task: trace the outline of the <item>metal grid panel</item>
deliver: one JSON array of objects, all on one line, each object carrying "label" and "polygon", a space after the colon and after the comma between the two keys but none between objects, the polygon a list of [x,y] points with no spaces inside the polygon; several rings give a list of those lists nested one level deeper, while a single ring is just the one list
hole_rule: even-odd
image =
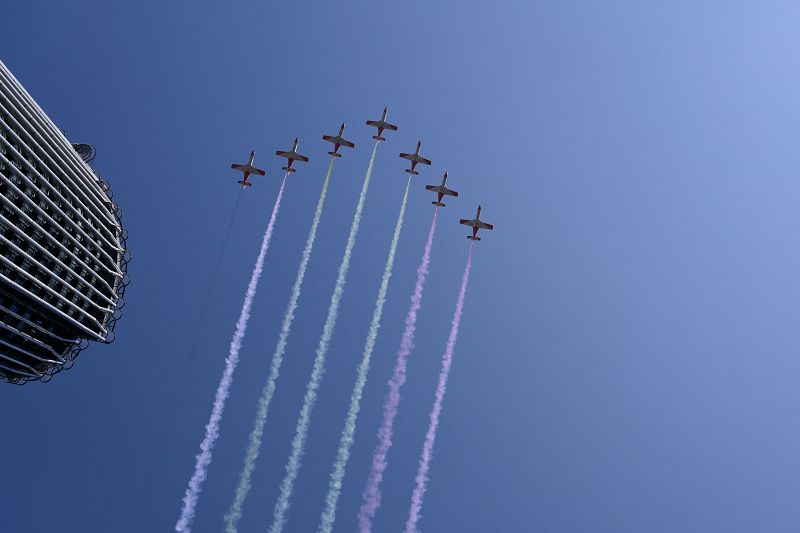
[{"label": "metal grid panel", "polygon": [[41,379],[69,365],[88,340],[111,342],[128,279],[126,271],[129,255],[125,248],[125,234],[107,184],[97,176],[4,65],[0,61],[0,377],[13,382]]}]

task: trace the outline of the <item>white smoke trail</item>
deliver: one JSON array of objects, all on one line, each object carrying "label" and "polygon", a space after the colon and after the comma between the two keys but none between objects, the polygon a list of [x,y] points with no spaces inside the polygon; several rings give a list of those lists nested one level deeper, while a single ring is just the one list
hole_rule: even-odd
[{"label": "white smoke trail", "polygon": [[[304,451],[309,429],[311,412],[315,403],[324,370],[325,359],[338,315],[338,308],[344,286],[346,274],[349,267],[350,255],[355,239],[354,228],[357,232],[357,226],[354,222],[342,262],[326,320],[317,350],[311,377],[308,383],[304,399],[291,448],[291,453],[286,465],[286,474],[281,484],[278,500],[275,507],[273,522],[270,528],[270,533],[281,533],[285,526],[294,484],[300,468],[300,461]],[[408,195],[407,185],[401,208],[400,217],[402,219]],[[357,215],[360,220],[360,211]]]},{"label": "white smoke trail", "polygon": [[[394,260],[402,223],[402,214],[396,225],[373,314],[361,360],[357,373],[357,378],[350,400],[350,404],[345,423],[340,439],[340,444],[329,482],[329,487],[325,502],[325,506],[318,529],[319,533],[330,533],[335,522],[336,508],[341,491],[347,463],[349,459],[351,447],[354,441],[356,422],[360,409],[360,403],[366,383],[372,354],[376,342],[389,282],[392,274]],[[433,235],[436,225],[436,210],[427,242],[423,259],[423,264],[420,268],[422,280],[418,279],[415,293],[417,300],[421,300],[422,284],[427,273],[427,265],[429,261]],[[412,309],[418,309],[419,305]]]},{"label": "white smoke trail", "polygon": [[304,278],[310,258],[326,198],[334,160],[336,159],[332,157],[322,188],[295,280],[283,320],[278,342],[273,356],[269,375],[258,402],[256,418],[255,418],[238,483],[233,500],[225,516],[226,532],[233,533],[237,532],[237,524],[243,513],[243,505],[251,487],[251,479],[258,457],[271,400],[274,394],[287,343],[301,291]]},{"label": "white smoke trail", "polygon": [[201,451],[196,457],[195,469],[184,495],[181,514],[175,528],[176,532],[189,532],[202,486],[207,476],[207,471],[212,459],[212,451],[219,434],[219,428],[225,405],[233,379],[233,373],[238,363],[239,353],[246,330],[252,304],[263,269],[264,261],[280,206],[288,173],[284,177],[271,214],[268,225],[263,237],[261,247],[248,285],[240,314],[230,346],[229,354],[226,359],[224,371],[216,392],[211,415],[207,424],[204,438],[200,445]]}]

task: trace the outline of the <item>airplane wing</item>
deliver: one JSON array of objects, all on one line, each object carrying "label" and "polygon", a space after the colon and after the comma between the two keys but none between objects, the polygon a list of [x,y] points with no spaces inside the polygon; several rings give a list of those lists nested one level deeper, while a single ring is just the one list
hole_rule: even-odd
[{"label": "airplane wing", "polygon": [[424,187],[428,190],[432,191],[446,195],[456,197],[458,196],[458,192],[450,189],[446,187],[439,185],[427,185]]},{"label": "airplane wing", "polygon": [[474,226],[474,220],[466,219],[460,219],[459,223],[463,225],[472,226]]},{"label": "airplane wing", "polygon": [[233,169],[242,171],[245,169],[245,165],[239,164],[232,164],[231,167]]},{"label": "airplane wing", "polygon": [[323,135],[323,140],[346,147],[351,148],[355,148],[355,144],[341,137],[333,136]]},{"label": "airplane wing", "polygon": [[380,128],[387,130],[393,131],[397,131],[398,127],[394,125],[385,122],[369,120],[365,122],[369,126]]},{"label": "airplane wing", "polygon": [[431,161],[417,154],[400,153],[400,157],[408,160],[427,165],[431,165]]},{"label": "airplane wing", "polygon": [[290,160],[298,160],[302,162],[308,162],[309,158],[305,156],[299,154],[295,152],[288,151],[276,151],[276,155],[282,157],[286,158]]},{"label": "airplane wing", "polygon": [[252,173],[261,176],[265,176],[266,172],[264,170],[253,167],[251,170]]},{"label": "airplane wing", "polygon": [[478,227],[482,229],[493,230],[493,225],[481,221],[477,221],[477,227]]}]

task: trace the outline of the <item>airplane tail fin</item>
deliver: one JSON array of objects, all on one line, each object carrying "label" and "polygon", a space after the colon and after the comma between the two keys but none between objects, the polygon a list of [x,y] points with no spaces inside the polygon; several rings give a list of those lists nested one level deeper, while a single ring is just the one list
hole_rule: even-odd
[{"label": "airplane tail fin", "polygon": [[385,141],[386,139],[384,137],[380,136],[372,136],[373,139],[380,141]]},{"label": "airplane tail fin", "polygon": [[328,154],[334,157],[342,157],[341,154],[334,152],[328,152]]},{"label": "airplane tail fin", "polygon": [[410,174],[411,175],[419,175],[419,172],[415,170],[407,169],[406,168],[405,172]]},{"label": "airplane tail fin", "polygon": [[282,167],[282,170],[287,171],[288,173],[292,173],[297,171],[293,168],[289,167]]},{"label": "airplane tail fin", "polygon": [[445,207],[447,205],[441,202],[433,201],[432,204],[433,205],[441,207]]},{"label": "airplane tail fin", "polygon": [[476,236],[468,235],[467,238],[468,239],[475,241],[480,241],[481,239],[481,238]]},{"label": "airplane tail fin", "polygon": [[242,185],[244,187],[248,187],[252,186],[252,183],[243,181],[238,181],[238,183]]}]

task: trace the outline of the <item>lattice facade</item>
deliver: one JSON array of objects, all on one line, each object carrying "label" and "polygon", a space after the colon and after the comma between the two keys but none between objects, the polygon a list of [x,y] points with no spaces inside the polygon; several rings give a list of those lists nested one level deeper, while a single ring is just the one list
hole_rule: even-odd
[{"label": "lattice facade", "polygon": [[45,377],[69,364],[89,340],[108,342],[113,339],[113,327],[119,315],[122,294],[127,283],[125,237],[119,218],[119,210],[112,200],[107,184],[99,178],[4,65],[0,61],[0,377],[12,382],[22,382]]}]

